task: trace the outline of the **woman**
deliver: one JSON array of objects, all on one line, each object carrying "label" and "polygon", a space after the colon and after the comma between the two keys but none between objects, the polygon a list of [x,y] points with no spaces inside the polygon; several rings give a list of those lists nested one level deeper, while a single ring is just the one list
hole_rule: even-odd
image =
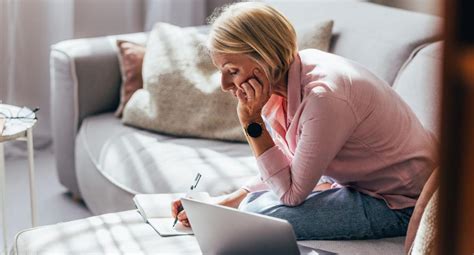
[{"label": "woman", "polygon": [[[208,46],[214,63],[222,73],[222,89],[238,98],[237,113],[259,166],[260,176],[259,180],[240,189],[227,197],[220,204],[288,220],[293,226],[298,239],[356,239],[379,238],[404,235],[416,201],[424,184],[435,166],[435,140],[422,126],[412,111],[388,85],[359,64],[335,55],[312,49],[297,51],[295,30],[285,16],[271,7],[261,3],[239,3],[226,7],[213,23]],[[179,200],[172,203],[172,212],[184,225],[189,226],[185,211],[177,213],[181,204]],[[316,185],[323,175],[330,177],[338,182],[331,185]]]}]

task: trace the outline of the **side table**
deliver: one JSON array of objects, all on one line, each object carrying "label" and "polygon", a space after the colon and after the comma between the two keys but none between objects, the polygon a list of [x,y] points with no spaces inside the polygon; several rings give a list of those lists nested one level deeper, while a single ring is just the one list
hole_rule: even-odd
[{"label": "side table", "polygon": [[4,129],[0,131],[0,210],[1,214],[0,219],[2,224],[4,247],[5,254],[8,250],[7,235],[7,226],[5,214],[5,195],[6,191],[5,178],[5,164],[3,143],[9,141],[19,140],[27,142],[29,169],[30,198],[31,204],[31,218],[33,227],[37,225],[36,212],[36,201],[34,169],[33,142],[33,138],[32,127],[37,123],[35,112],[28,108],[15,106],[12,105],[0,104],[0,118],[4,119]]}]

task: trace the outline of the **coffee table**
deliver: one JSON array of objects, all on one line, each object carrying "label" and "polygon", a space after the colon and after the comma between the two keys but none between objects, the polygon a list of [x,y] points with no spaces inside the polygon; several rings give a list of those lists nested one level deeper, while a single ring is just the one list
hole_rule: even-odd
[{"label": "coffee table", "polygon": [[29,175],[31,210],[32,225],[36,226],[37,222],[36,215],[36,201],[34,169],[33,144],[33,135],[32,130],[37,121],[36,119],[35,112],[27,108],[4,104],[0,104],[0,118],[5,119],[5,126],[3,130],[0,130],[0,210],[1,216],[0,216],[3,232],[4,249],[5,253],[8,251],[7,234],[7,227],[5,213],[5,169],[4,150],[3,143],[5,142],[18,140],[27,142],[28,157],[29,165]]},{"label": "coffee table", "polygon": [[[23,230],[16,235],[10,255],[33,254],[128,254],[132,255],[143,254],[163,255],[178,254],[195,255],[202,254],[197,241],[193,235],[185,236],[161,237],[149,224],[145,223],[142,217],[137,210],[130,210],[121,212],[104,214],[67,222]],[[374,255],[384,254],[385,255],[404,254],[403,247],[404,237],[398,237],[373,240],[335,241],[326,240],[298,241],[303,245],[335,252],[341,255],[357,254]]]}]

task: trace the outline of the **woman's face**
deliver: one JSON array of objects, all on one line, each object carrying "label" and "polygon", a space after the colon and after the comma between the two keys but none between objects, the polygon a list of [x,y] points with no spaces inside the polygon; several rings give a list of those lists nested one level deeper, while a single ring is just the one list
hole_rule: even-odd
[{"label": "woman's face", "polygon": [[246,82],[252,78],[256,78],[254,72],[257,68],[260,72],[264,73],[260,66],[257,63],[257,62],[250,57],[244,54],[233,54],[215,53],[211,56],[215,66],[221,71],[221,87],[224,92],[231,92],[235,96],[238,89],[241,88],[242,83]]}]

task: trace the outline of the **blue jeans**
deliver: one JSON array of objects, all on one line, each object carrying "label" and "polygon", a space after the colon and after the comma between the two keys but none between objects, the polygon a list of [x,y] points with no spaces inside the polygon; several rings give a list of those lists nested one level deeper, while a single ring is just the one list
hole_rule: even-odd
[{"label": "blue jeans", "polygon": [[279,218],[287,220],[293,227],[298,240],[336,240],[359,239],[375,239],[389,237],[402,236],[406,235],[407,228],[411,215],[413,211],[413,207],[397,210],[390,209],[383,200],[369,196],[349,188],[336,188],[323,191],[316,191],[311,193],[305,201],[301,205],[293,207],[282,205],[277,196],[272,191],[262,191],[249,194],[242,202],[239,207],[239,210],[256,213]]}]

